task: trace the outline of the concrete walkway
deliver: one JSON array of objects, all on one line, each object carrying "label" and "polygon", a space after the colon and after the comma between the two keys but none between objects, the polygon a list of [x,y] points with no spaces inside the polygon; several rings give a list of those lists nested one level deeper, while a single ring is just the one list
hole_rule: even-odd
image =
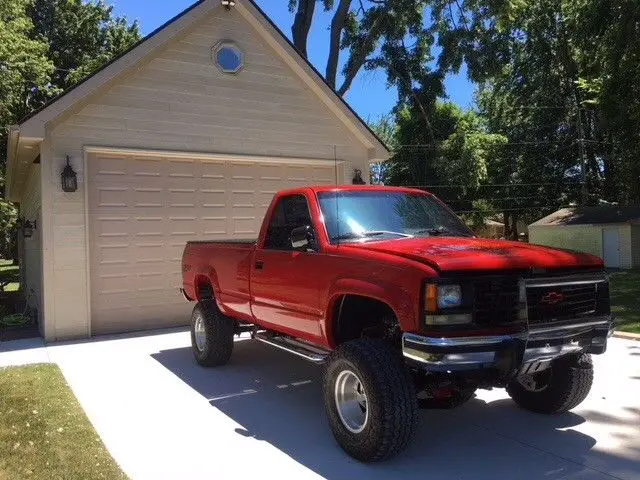
[{"label": "concrete walkway", "polygon": [[231,364],[217,369],[202,369],[192,359],[188,332],[177,331],[42,347],[38,342],[0,343],[0,365],[53,361],[59,364],[80,402],[116,460],[132,479],[224,478],[343,478],[490,479],[640,479],[640,343],[614,338],[606,355],[595,357],[596,381],[590,397],[572,413],[556,416],[539,416],[516,408],[502,390],[479,391],[477,398],[455,411],[422,411],[417,435],[409,449],[391,462],[364,466],[347,457],[334,442],[324,416],[318,367],[250,340],[238,340]]}]

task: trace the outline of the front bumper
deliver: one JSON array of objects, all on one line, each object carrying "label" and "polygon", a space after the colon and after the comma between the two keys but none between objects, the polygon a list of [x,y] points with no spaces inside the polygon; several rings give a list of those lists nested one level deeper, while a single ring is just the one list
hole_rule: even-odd
[{"label": "front bumper", "polygon": [[497,370],[505,375],[532,373],[546,369],[553,359],[570,353],[581,352],[599,354],[605,352],[608,338],[613,332],[614,321],[610,315],[592,318],[570,321],[559,324],[537,325],[522,333],[509,335],[467,337],[451,337],[443,338],[422,336],[408,333],[403,334],[402,342],[403,354],[405,358],[430,372],[450,373],[490,369]]}]

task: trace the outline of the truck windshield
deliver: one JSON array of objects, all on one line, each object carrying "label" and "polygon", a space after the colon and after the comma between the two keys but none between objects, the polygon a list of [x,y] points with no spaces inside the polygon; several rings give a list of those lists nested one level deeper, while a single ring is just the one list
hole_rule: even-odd
[{"label": "truck windshield", "polygon": [[439,236],[462,236],[469,237],[474,235],[458,217],[457,217],[432,195],[404,192],[382,191],[346,191],[319,193],[319,202],[331,242],[378,240],[396,238]]}]

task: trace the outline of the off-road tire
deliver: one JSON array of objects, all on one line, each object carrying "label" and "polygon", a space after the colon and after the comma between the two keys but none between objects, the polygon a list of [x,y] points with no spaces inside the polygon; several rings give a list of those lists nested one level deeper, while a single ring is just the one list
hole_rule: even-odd
[{"label": "off-road tire", "polygon": [[475,395],[476,388],[469,388],[460,391],[448,398],[418,398],[418,405],[420,409],[452,409],[461,406],[471,400]]},{"label": "off-road tire", "polygon": [[[339,445],[352,457],[363,462],[373,462],[387,459],[397,454],[406,447],[414,433],[417,421],[417,400],[413,382],[402,360],[400,353],[384,340],[366,339],[359,339],[342,344],[330,357],[323,374],[324,403],[331,429]],[[358,376],[366,393],[367,400],[368,418],[361,433],[354,433],[345,427],[338,412],[335,392],[336,382],[340,373],[348,369]]]},{"label": "off-road tire", "polygon": [[[191,319],[191,336],[192,348],[196,361],[202,366],[207,367],[220,366],[228,363],[232,353],[234,342],[234,320],[222,314],[213,300],[200,302],[194,307]],[[196,322],[200,315],[204,322],[206,342],[204,346],[201,350],[197,347],[195,330],[196,326]]]},{"label": "off-road tire", "polygon": [[507,394],[521,407],[532,412],[548,414],[554,414],[566,412],[578,406],[589,394],[593,380],[593,366],[591,356],[587,354],[564,356],[552,362],[549,379],[546,383],[546,388],[541,391],[529,391],[514,378],[507,386]]}]

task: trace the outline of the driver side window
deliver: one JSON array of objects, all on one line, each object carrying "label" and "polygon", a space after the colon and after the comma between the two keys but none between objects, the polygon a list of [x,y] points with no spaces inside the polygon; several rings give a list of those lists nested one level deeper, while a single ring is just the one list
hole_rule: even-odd
[{"label": "driver side window", "polygon": [[290,240],[292,230],[299,227],[312,226],[312,221],[307,200],[304,195],[292,195],[280,199],[272,215],[267,231],[264,249],[289,251],[293,250]]}]

